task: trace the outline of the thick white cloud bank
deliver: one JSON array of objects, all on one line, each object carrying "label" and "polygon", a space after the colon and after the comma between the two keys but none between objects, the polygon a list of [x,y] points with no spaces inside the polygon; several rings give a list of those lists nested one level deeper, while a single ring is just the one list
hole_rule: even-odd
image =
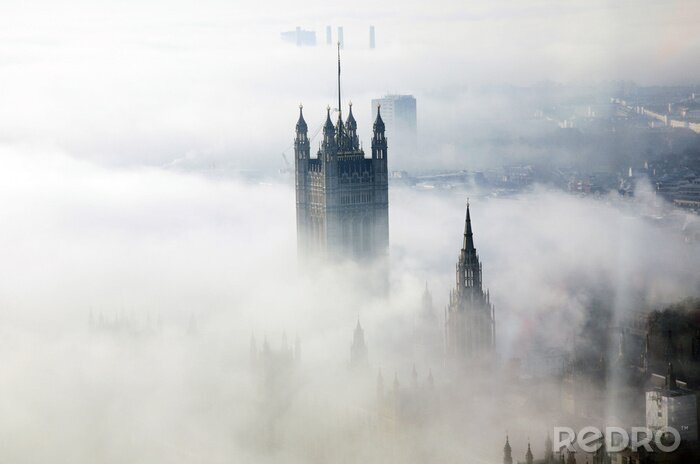
[{"label": "thick white cloud bank", "polygon": [[[454,279],[454,263],[462,240],[465,193],[442,193],[391,188],[391,298],[386,301],[358,291],[364,270],[345,265],[310,273],[300,271],[296,263],[293,189],[285,183],[252,183],[230,178],[219,179],[154,168],[106,168],[40,148],[3,146],[0,176],[0,334],[2,458],[14,462],[35,462],[58,456],[65,462],[151,462],[155,459],[204,462],[246,459],[308,462],[327,452],[310,445],[323,436],[340,453],[380,461],[388,450],[367,448],[361,434],[347,440],[344,434],[359,427],[348,407],[373,391],[355,387],[343,380],[352,330],[359,315],[366,329],[372,366],[384,368],[388,385],[394,371],[407,380],[412,362],[424,373],[432,367],[441,383],[439,366],[425,364],[410,351],[410,337],[425,280],[432,289],[439,317]],[[685,243],[677,227],[646,219],[641,214],[669,208],[647,194],[633,200],[581,198],[541,189],[512,198],[490,198],[471,191],[475,241],[484,265],[484,281],[497,308],[499,358],[504,362],[544,347],[561,347],[586,320],[592,300],[598,296],[620,315],[699,294],[696,264],[700,256],[697,243]],[[248,437],[259,419],[247,365],[247,349],[251,332],[277,346],[285,330],[291,342],[298,334],[302,340],[304,385],[280,426],[285,442],[271,455],[250,444]],[[485,438],[479,438],[480,452],[498,457],[503,427],[494,418],[511,420],[511,427],[532,431],[533,424],[510,418],[496,406],[483,404],[471,412],[484,415]],[[87,330],[90,311],[95,318],[129,317],[138,328],[162,327],[159,335],[101,336]],[[440,450],[433,449],[436,430],[428,429],[414,445],[429,456],[466,453],[468,445],[449,438]],[[197,335],[188,335],[194,320]]]}]

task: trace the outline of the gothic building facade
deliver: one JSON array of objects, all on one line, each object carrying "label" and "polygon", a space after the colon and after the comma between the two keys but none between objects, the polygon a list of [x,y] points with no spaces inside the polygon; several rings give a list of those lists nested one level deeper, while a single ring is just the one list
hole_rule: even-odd
[{"label": "gothic building facade", "polygon": [[357,125],[350,106],[347,119],[343,122],[340,95],[340,60],[338,60],[338,119],[334,125],[329,106],[322,132],[323,136],[315,156],[311,157],[311,142],[301,108],[296,126],[295,155],[296,214],[298,246],[301,257],[314,256],[335,258],[370,259],[385,256],[388,250],[388,195],[387,140],[385,136],[385,126],[379,109],[374,123],[370,158],[366,157],[357,133]]},{"label": "gothic building facade", "polygon": [[482,289],[482,267],[474,245],[470,214],[469,204],[467,204],[465,227],[462,246],[456,267],[456,286],[450,293],[449,302],[445,315],[445,332],[447,357],[461,362],[480,361],[489,360],[495,349],[495,307],[491,304],[489,292]]}]

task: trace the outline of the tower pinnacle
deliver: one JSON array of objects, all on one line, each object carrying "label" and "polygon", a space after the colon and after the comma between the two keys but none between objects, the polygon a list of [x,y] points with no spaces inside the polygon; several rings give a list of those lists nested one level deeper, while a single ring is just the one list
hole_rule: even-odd
[{"label": "tower pinnacle", "polygon": [[503,463],[506,464],[513,464],[512,454],[512,450],[510,445],[509,442],[508,435],[506,435],[506,442],[504,448],[504,454]]},{"label": "tower pinnacle", "polygon": [[297,133],[306,133],[308,129],[308,128],[303,116],[303,106],[301,103],[299,106],[299,117],[296,125],[296,129]]},{"label": "tower pinnacle", "polygon": [[465,228],[463,244],[463,250],[470,252],[474,252],[476,251],[474,246],[472,229],[470,215],[470,208],[469,199],[467,199],[467,207],[465,224]]}]

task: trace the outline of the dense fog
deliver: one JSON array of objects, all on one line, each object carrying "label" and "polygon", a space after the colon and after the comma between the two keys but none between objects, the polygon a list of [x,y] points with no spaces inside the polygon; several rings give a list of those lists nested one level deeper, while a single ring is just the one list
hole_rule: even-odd
[{"label": "dense fog", "polygon": [[[556,420],[557,382],[570,352],[602,349],[613,359],[616,340],[597,318],[602,310],[611,326],[635,312],[657,309],[700,294],[700,247],[683,232],[698,225],[698,217],[662,200],[649,182],[641,179],[633,197],[614,193],[583,197],[539,183],[524,191],[499,196],[473,181],[449,188],[393,182],[389,188],[389,293],[368,292],[366,283],[382,272],[369,264],[341,262],[308,269],[297,260],[294,182],[278,172],[289,158],[300,101],[312,133],[320,126],[336,97],[336,49],[325,44],[325,25],[345,27],[342,80],[344,108],[352,99],[362,141],[369,144],[372,120],[370,100],[390,92],[413,94],[418,101],[418,149],[412,154],[392,152],[389,134],[389,167],[427,172],[489,169],[512,163],[622,166],[661,151],[633,134],[600,139],[594,147],[574,138],[561,141],[530,119],[562,81],[573,91],[555,101],[587,97],[606,101],[618,81],[634,80],[642,85],[694,83],[698,76],[697,6],[682,2],[528,2],[403,2],[400,6],[363,1],[337,6],[323,1],[244,4],[237,2],[9,2],[0,9],[0,461],[88,463],[217,462],[501,462],[506,433],[520,459],[530,439],[537,455]],[[421,345],[417,334],[425,328],[440,336],[464,230],[467,197],[485,284],[496,307],[496,360],[487,368],[453,373],[438,348]],[[382,413],[377,401],[380,375],[384,391],[405,391],[420,402],[415,423],[406,427]],[[369,361],[365,369],[350,369],[350,348],[357,323],[364,329]],[[298,26],[316,31],[318,46],[298,47],[280,41],[280,33]],[[268,346],[278,361],[262,378],[257,360]],[[427,327],[421,301],[427,287],[434,303]],[[377,27],[377,49],[367,49],[368,25]],[[680,138],[675,149],[698,146],[697,137]],[[609,417],[624,415],[612,404]]]},{"label": "dense fog", "polygon": [[[583,199],[543,188],[511,198],[488,198],[477,190],[453,192],[424,191],[400,187],[391,189],[391,298],[363,294],[361,281],[371,270],[347,264],[310,273],[297,266],[292,186],[282,182],[252,183],[239,179],[220,179],[153,168],[105,168],[58,153],[13,147],[3,149],[1,250],[2,256],[0,345],[3,457],[15,462],[34,462],[56,457],[73,462],[228,461],[242,458],[300,463],[340,457],[378,462],[388,456],[431,456],[439,460],[468,454],[498,461],[506,429],[521,443],[525,437],[545,437],[551,425],[536,407],[494,387],[489,403],[439,395],[452,411],[469,410],[469,415],[431,426],[429,422],[406,443],[380,439],[370,417],[379,368],[389,389],[395,372],[401,385],[409,385],[414,364],[422,381],[431,369],[438,389],[453,379],[437,359],[415,349],[414,329],[426,280],[432,293],[436,318],[440,325],[463,232],[465,196],[470,195],[476,243],[484,266],[484,280],[496,305],[499,368],[464,381],[464,392],[507,375],[509,359],[519,358],[536,373],[545,350],[565,347],[586,323],[593,299],[602,294],[618,313],[666,304],[699,292],[695,266],[700,252],[670,227],[641,217],[638,213],[669,208],[650,195],[627,199]],[[252,334],[260,345],[266,339],[273,349],[301,340],[299,381],[290,386],[288,405],[274,413],[276,436],[273,447],[259,436],[266,413],[260,412],[259,388],[248,357]],[[359,373],[348,369],[350,341],[358,316],[365,330],[371,368]],[[95,330],[99,320],[115,326],[108,330]]]}]

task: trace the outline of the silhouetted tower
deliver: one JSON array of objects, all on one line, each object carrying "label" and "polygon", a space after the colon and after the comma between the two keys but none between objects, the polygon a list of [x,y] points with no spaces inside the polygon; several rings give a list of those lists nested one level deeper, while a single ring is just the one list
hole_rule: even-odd
[{"label": "silhouetted tower", "polygon": [[375,46],[375,28],[372,24],[369,27],[369,48],[374,50]]},{"label": "silhouetted tower", "polygon": [[351,346],[351,367],[363,367],[367,366],[367,348],[365,342],[363,330],[358,319],[353,336],[353,342]]},{"label": "silhouetted tower", "polygon": [[311,158],[307,124],[303,116],[301,107],[296,128],[295,151],[296,204],[297,214],[297,238],[300,257],[347,258],[358,260],[372,260],[386,257],[388,252],[388,188],[387,143],[383,121],[379,113],[374,124],[371,158],[366,158],[357,133],[357,125],[350,105],[347,120],[342,121],[340,83],[340,43],[338,53],[338,119],[335,125],[331,118],[331,107],[328,108],[319,149],[315,157]]},{"label": "silhouetted tower", "polygon": [[531,449],[530,443],[528,441],[528,446],[526,454],[526,464],[533,464],[533,455]]},{"label": "silhouetted tower", "polygon": [[513,464],[512,454],[512,450],[510,445],[509,442],[508,436],[506,436],[506,442],[504,448],[504,453],[503,464]]},{"label": "silhouetted tower", "polygon": [[491,303],[488,291],[484,292],[482,285],[482,267],[474,245],[469,203],[467,204],[465,227],[462,246],[456,267],[456,286],[450,294],[449,302],[446,313],[446,343],[447,353],[450,358],[462,361],[488,361],[495,350],[495,309]]}]

